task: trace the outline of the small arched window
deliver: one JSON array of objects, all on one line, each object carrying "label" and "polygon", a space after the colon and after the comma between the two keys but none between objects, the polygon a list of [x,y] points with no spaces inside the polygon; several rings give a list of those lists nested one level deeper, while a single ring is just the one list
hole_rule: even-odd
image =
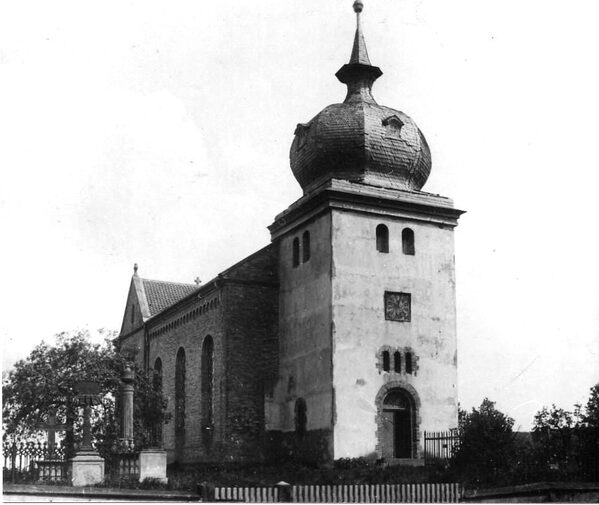
[{"label": "small arched window", "polygon": [[403,254],[408,255],[415,255],[414,233],[412,229],[408,228],[404,228],[402,231],[402,248]]},{"label": "small arched window", "polygon": [[131,323],[134,323],[135,319],[135,304],[132,304],[131,307]]},{"label": "small arched window", "polygon": [[305,434],[307,426],[307,408],[305,400],[302,398],[298,398],[295,403],[295,430],[298,436],[302,436]]},{"label": "small arched window", "polygon": [[378,252],[387,253],[389,252],[389,232],[387,226],[383,224],[379,224],[376,228],[376,248]]},{"label": "small arched window", "polygon": [[309,231],[304,231],[303,235],[302,236],[302,262],[306,262],[309,261],[311,253],[310,248],[310,235]]},{"label": "small arched window", "polygon": [[299,237],[298,239],[297,237],[293,239],[292,248],[292,263],[293,267],[297,267],[299,265],[300,251],[300,246]]},{"label": "small arched window", "polygon": [[394,369],[395,373],[401,373],[401,356],[400,352],[396,351],[394,354]]},{"label": "small arched window", "polygon": [[411,374],[412,374],[413,370],[412,359],[412,353],[410,352],[406,352],[405,359],[405,363],[406,373]]},{"label": "small arched window", "polygon": [[390,356],[389,351],[383,351],[382,356],[382,363],[383,371],[388,372],[390,369]]}]

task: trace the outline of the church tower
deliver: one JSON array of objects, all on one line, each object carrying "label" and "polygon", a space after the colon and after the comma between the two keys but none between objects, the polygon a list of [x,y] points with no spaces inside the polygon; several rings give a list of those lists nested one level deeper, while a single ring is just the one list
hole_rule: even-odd
[{"label": "church tower", "polygon": [[423,457],[423,431],[442,431],[457,427],[457,368],[454,231],[462,211],[455,209],[450,199],[421,191],[431,171],[431,155],[426,140],[414,121],[403,112],[376,103],[371,88],[383,71],[370,63],[360,23],[362,1],[353,2],[358,25],[350,59],[335,75],[348,88],[344,102],[326,107],[311,120],[297,126],[290,152],[291,169],[305,194],[277,217],[270,228],[273,245],[278,251],[279,301],[279,341],[278,378],[272,391],[267,391],[265,413],[266,430],[281,439],[278,444],[308,458],[329,459],[364,457],[417,461]]}]

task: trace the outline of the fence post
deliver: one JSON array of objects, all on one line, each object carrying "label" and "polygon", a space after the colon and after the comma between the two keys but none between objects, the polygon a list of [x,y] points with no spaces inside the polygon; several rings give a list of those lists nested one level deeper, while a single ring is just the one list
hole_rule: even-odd
[{"label": "fence post", "polygon": [[291,485],[284,481],[280,481],[274,486],[278,491],[278,502],[292,502],[292,492]]},{"label": "fence post", "polygon": [[201,496],[202,502],[215,502],[215,486],[206,482],[198,484],[198,492]]}]

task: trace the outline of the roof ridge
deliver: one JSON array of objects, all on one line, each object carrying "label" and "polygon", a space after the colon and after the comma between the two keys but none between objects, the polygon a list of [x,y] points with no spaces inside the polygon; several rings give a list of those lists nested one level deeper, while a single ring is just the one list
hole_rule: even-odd
[{"label": "roof ridge", "polygon": [[197,284],[191,283],[185,283],[173,281],[166,281],[154,279],[142,278],[140,276],[140,280],[145,281],[159,283],[176,285],[193,287],[197,286]]}]

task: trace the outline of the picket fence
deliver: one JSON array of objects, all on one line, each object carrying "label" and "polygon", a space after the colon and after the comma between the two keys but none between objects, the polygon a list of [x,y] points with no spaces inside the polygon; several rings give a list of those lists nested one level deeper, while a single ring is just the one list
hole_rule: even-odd
[{"label": "picket fence", "polygon": [[234,487],[216,487],[214,490],[214,496],[208,498],[215,501],[235,501],[250,503],[275,503],[279,501],[279,489],[272,487],[254,487],[250,488]]},{"label": "picket fence", "polygon": [[[419,483],[421,484],[365,485],[302,485],[291,486],[290,502],[299,503],[442,503],[456,503],[460,500],[462,492],[460,485],[456,483]],[[221,501],[255,503],[270,503],[279,502],[279,498],[282,498],[280,488],[274,487],[259,487],[255,488],[243,487],[215,487],[213,501]]]}]

